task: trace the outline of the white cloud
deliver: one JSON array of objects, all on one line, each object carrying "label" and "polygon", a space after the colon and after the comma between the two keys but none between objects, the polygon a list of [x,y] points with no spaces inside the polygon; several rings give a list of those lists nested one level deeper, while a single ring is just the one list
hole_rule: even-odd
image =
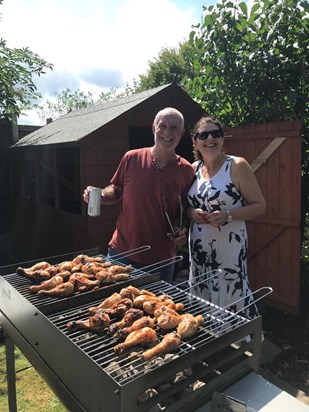
[{"label": "white cloud", "polygon": [[37,83],[39,91],[47,97],[65,88],[80,89],[85,91],[100,90],[100,88],[121,87],[127,82],[132,83],[133,79],[146,72],[149,61],[154,59],[163,47],[173,47],[188,37],[192,25],[200,20],[203,1],[198,1],[200,8],[197,12],[197,1],[165,0],[90,0],[86,2],[82,0],[5,0],[0,9],[2,14],[0,23],[1,35],[6,40],[9,47],[28,47],[46,60],[54,65],[54,69],[41,76]]}]

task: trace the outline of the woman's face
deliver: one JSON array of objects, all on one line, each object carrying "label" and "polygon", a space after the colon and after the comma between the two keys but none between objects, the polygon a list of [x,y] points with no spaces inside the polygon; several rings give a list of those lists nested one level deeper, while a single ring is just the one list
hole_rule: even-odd
[{"label": "woman's face", "polygon": [[209,155],[213,156],[217,156],[221,154],[224,138],[221,131],[219,127],[213,123],[205,123],[199,127],[198,132],[193,140],[193,143],[196,149],[200,151],[200,152],[203,157]]}]

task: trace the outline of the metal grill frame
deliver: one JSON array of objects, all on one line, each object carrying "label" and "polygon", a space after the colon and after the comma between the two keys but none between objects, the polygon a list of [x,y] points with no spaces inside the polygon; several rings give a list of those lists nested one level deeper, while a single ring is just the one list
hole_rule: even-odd
[{"label": "metal grill frame", "polygon": [[[198,379],[206,380],[207,384],[201,388],[176,401],[165,409],[169,412],[178,411],[193,411],[211,397],[214,390],[221,390],[253,369],[257,369],[260,356],[261,330],[261,317],[245,322],[240,326],[177,358],[142,376],[123,385],[119,385],[94,361],[59,329],[53,323],[49,318],[57,313],[57,305],[48,307],[47,314],[39,310],[4,279],[0,277],[0,291],[1,301],[0,324],[5,332],[9,369],[12,355],[12,344],[16,344],[67,408],[71,411],[79,411],[96,412],[101,411],[138,412],[146,411],[157,403],[163,402],[171,396],[177,395],[180,391]],[[141,404],[137,404],[137,396],[149,388],[165,383],[168,376],[172,376],[188,367],[194,369],[194,374],[179,382],[157,396]],[[145,276],[129,282],[136,287],[151,285],[156,279]],[[251,342],[240,346],[234,344],[250,334],[253,336]],[[69,306],[77,308],[81,305],[81,294],[78,300],[73,298]],[[101,288],[101,299],[110,295],[113,291]],[[93,304],[91,293],[82,297]],[[13,376],[8,376],[8,386],[14,385]],[[112,288],[119,290],[126,285],[122,282]],[[177,291],[177,287],[171,286],[172,290]],[[62,311],[69,308],[62,306]],[[161,281],[163,290],[165,282]]]}]

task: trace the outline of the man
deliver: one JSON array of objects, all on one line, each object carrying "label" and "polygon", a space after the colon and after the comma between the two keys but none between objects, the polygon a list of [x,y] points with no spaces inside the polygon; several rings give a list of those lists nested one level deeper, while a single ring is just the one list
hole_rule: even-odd
[{"label": "man", "polygon": [[[132,260],[126,258],[121,261],[127,264],[131,263],[134,267],[139,268],[161,262],[176,255],[176,247],[187,243],[186,228],[180,229],[174,237],[170,233],[163,207],[165,202],[171,221],[173,222],[179,210],[179,194],[185,203],[188,190],[194,180],[194,171],[190,163],[176,154],[175,150],[184,133],[184,119],[182,114],[174,108],[164,108],[156,114],[152,127],[154,138],[154,146],[145,148],[128,151],[123,157],[109,185],[101,191],[102,195],[101,201],[102,205],[111,205],[120,201],[120,210],[115,230],[109,245],[108,255],[111,256],[128,251],[144,245],[150,245],[151,249],[135,255]],[[164,267],[160,270],[162,279],[171,283],[173,278],[174,264]],[[87,203],[89,199],[89,192],[92,187],[88,186],[84,192],[84,199]]]}]

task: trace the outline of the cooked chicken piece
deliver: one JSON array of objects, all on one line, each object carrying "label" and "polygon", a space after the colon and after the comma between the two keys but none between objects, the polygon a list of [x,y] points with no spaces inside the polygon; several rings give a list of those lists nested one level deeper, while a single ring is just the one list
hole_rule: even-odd
[{"label": "cooked chicken piece", "polygon": [[39,285],[35,286],[30,286],[29,288],[32,293],[36,293],[40,291],[41,290],[49,290],[54,288],[58,285],[62,283],[63,283],[63,279],[61,276],[57,275],[56,275],[49,279],[43,282]]},{"label": "cooked chicken piece", "polygon": [[129,273],[132,269],[132,265],[123,266],[119,265],[113,265],[108,268],[109,274],[124,273]]},{"label": "cooked chicken piece", "polygon": [[113,324],[109,326],[108,331],[109,335],[114,335],[119,329],[130,326],[131,325],[138,319],[142,318],[144,316],[144,312],[142,310],[134,308],[132,308],[127,310],[122,320]]},{"label": "cooked chicken piece", "polygon": [[175,316],[181,316],[177,311],[168,305],[157,305],[159,306],[155,309],[154,314],[155,317],[159,317],[159,316],[167,313],[172,315]]},{"label": "cooked chicken piece", "polygon": [[70,276],[73,274],[69,271],[66,271],[64,270],[59,272],[58,271],[57,276],[61,276],[62,277],[64,281],[68,281]]},{"label": "cooked chicken piece", "polygon": [[146,351],[141,355],[144,360],[148,360],[155,356],[171,352],[173,351],[180,345],[181,341],[179,334],[174,331],[173,332],[166,334],[163,338],[161,342]]},{"label": "cooked chicken piece", "polygon": [[156,295],[153,293],[149,291],[142,289],[144,290],[139,290],[139,289],[131,285],[127,287],[120,290],[120,294],[122,298],[129,298],[132,300],[136,297],[140,295],[147,295],[155,297]]},{"label": "cooked chicken piece", "polygon": [[177,327],[181,320],[181,315],[171,308],[167,306],[160,306],[159,308],[155,310],[154,314],[156,318],[157,324],[161,329],[166,330],[172,329],[176,327]]},{"label": "cooked chicken piece", "polygon": [[94,314],[94,315],[89,317],[87,320],[83,321],[84,320],[79,320],[68,322],[67,327],[67,329],[72,330],[82,329],[91,330],[96,332],[100,332],[110,324],[110,319],[108,314],[102,311],[102,312]]},{"label": "cooked chicken piece", "polygon": [[130,309],[133,307],[133,303],[130,299],[124,298],[126,299],[122,299],[109,308],[103,310],[111,316],[119,317],[123,317],[128,309]]},{"label": "cooked chicken piece", "polygon": [[71,273],[77,272],[81,272],[83,265],[82,263],[78,263],[73,265],[72,264]]},{"label": "cooked chicken piece", "polygon": [[161,306],[167,306],[176,311],[182,310],[184,308],[184,304],[180,303],[176,303],[171,300],[172,299],[168,299],[160,302],[152,300],[146,301],[145,301],[143,305],[143,310],[147,313],[153,315],[156,309],[157,309]]},{"label": "cooked chicken piece", "polygon": [[[126,280],[129,278],[129,274],[127,273],[117,273],[113,274],[108,274],[108,275],[103,277],[100,281],[102,285],[106,285],[121,281]],[[100,277],[98,276],[97,275],[102,272],[98,272],[98,273],[96,276],[96,278]]]},{"label": "cooked chicken piece", "polygon": [[124,342],[119,344],[114,347],[114,349],[117,354],[121,354],[127,349],[131,347],[139,345],[144,346],[146,346],[156,341],[157,337],[156,333],[154,329],[147,327],[145,327],[140,330],[131,332],[126,338]]},{"label": "cooked chicken piece", "polygon": [[101,283],[97,280],[91,280],[86,277],[83,273],[75,273],[70,276],[69,281],[73,282],[74,284],[74,291],[77,292],[83,292],[89,290],[95,290],[99,288],[100,284]]},{"label": "cooked chicken piece", "polygon": [[154,328],[155,324],[155,318],[153,318],[149,316],[143,316],[143,317],[137,320],[130,326],[120,329],[116,332],[115,337],[119,340],[124,340],[131,332],[139,330],[145,327],[147,327]]},{"label": "cooked chicken piece", "polygon": [[40,270],[43,270],[51,266],[48,262],[43,261],[35,264],[28,268],[23,268],[21,267],[17,268],[17,274],[19,270],[23,272],[32,272]]},{"label": "cooked chicken piece", "polygon": [[167,314],[160,315],[160,316],[156,318],[157,324],[160,328],[164,330],[168,330],[173,329],[177,327],[181,320],[181,316],[179,315],[177,316],[166,313]]},{"label": "cooked chicken piece", "polygon": [[147,294],[143,294],[136,297],[133,302],[135,307],[142,308],[145,301],[163,302],[166,301],[168,299],[170,300],[169,296],[163,295],[156,297],[151,296]]},{"label": "cooked chicken piece", "polygon": [[181,315],[181,319],[180,322],[177,327],[177,331],[181,338],[184,339],[189,337],[193,335],[197,331],[198,327],[202,324],[204,320],[202,316],[198,314],[195,318],[192,314],[189,313]]},{"label": "cooked chicken piece", "polygon": [[81,254],[77,256],[73,259],[73,265],[81,264],[85,264],[88,260],[89,262],[90,257],[89,256],[84,254]]},{"label": "cooked chicken piece", "polygon": [[40,290],[38,293],[38,295],[43,296],[51,296],[66,297],[72,295],[74,291],[74,283],[69,281],[58,285],[54,288],[50,290]]},{"label": "cooked chicken piece", "polygon": [[83,277],[83,278],[92,280],[96,280],[95,276],[91,274],[87,274],[82,272],[73,272],[75,273],[70,273],[70,277],[72,277],[72,279]]},{"label": "cooked chicken piece", "polygon": [[101,271],[105,268],[107,268],[112,264],[108,262],[103,263],[101,262],[89,262],[83,265],[81,270],[83,273],[95,275],[96,273]]},{"label": "cooked chicken piece", "polygon": [[27,269],[27,268],[18,267],[16,271],[17,274],[25,277],[29,279],[34,282],[38,282],[43,281],[49,279],[57,273],[58,269],[58,268],[55,267],[46,262],[40,262]]},{"label": "cooked chicken piece", "polygon": [[109,274],[107,268],[100,268],[102,269],[95,274],[95,278],[101,282],[105,279],[109,277]]},{"label": "cooked chicken piece", "polygon": [[59,271],[69,271],[71,272],[73,266],[75,266],[75,264],[71,261],[65,261],[63,262],[62,262],[58,265],[59,269]]},{"label": "cooked chicken piece", "polygon": [[97,306],[93,307],[90,307],[89,310],[90,312],[94,312],[100,309],[106,309],[112,307],[113,305],[121,300],[121,298],[120,294],[115,292],[109,297],[105,299],[102,303]]},{"label": "cooked chicken piece", "polygon": [[18,273],[35,283],[41,282],[47,280],[51,278],[51,276],[49,272],[45,270],[42,270],[38,271],[24,272],[23,274],[20,272]]}]

